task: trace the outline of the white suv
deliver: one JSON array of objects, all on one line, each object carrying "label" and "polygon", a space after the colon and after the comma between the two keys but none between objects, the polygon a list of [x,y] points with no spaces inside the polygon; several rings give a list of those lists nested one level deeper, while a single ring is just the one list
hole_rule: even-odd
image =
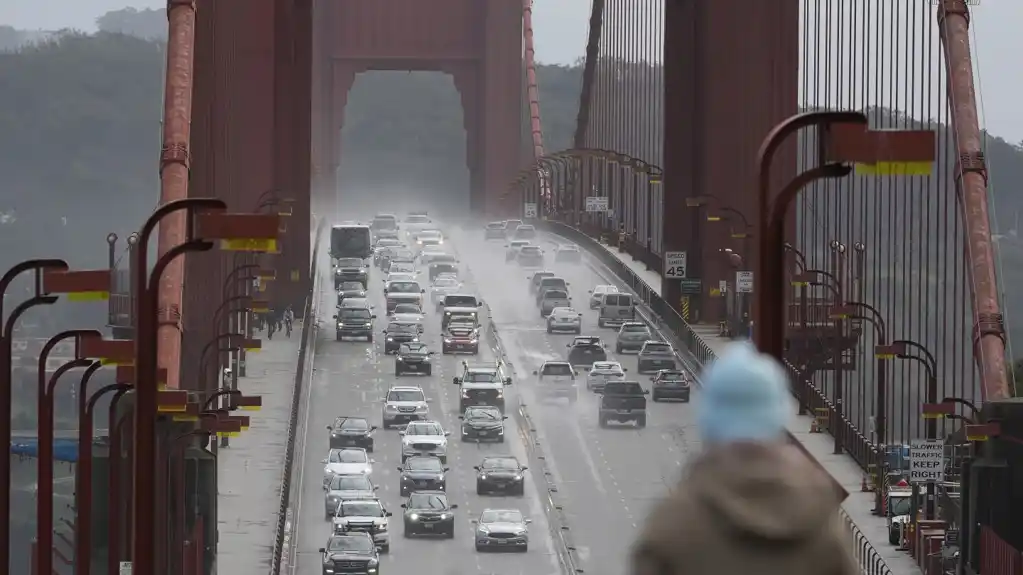
[{"label": "white suv", "polygon": [[400,432],[402,439],[402,450],[401,454],[402,464],[408,457],[419,456],[431,456],[438,457],[442,463],[446,463],[448,442],[447,437],[451,434],[444,430],[440,423],[432,421],[419,421],[409,423],[405,430]]},{"label": "white suv", "polygon": [[384,404],[382,412],[382,423],[384,430],[393,426],[406,424],[410,422],[428,419],[429,413],[428,401],[422,388],[417,386],[392,386],[384,399]]}]

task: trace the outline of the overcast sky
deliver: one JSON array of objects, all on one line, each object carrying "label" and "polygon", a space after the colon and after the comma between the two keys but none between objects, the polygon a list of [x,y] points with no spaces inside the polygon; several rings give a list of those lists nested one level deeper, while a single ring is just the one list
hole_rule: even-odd
[{"label": "overcast sky", "polygon": [[[973,9],[972,28],[975,44],[975,55],[979,64],[980,90],[985,127],[994,134],[1015,142],[1023,141],[1023,113],[1019,101],[1023,80],[1019,65],[1019,56],[1023,51],[1023,37],[1018,28],[1023,19],[1023,0],[979,0],[980,5]],[[95,30],[94,19],[102,13],[129,5],[139,8],[161,8],[166,6],[166,0],[0,0],[0,23],[23,29],[46,29],[75,28],[88,31]],[[586,38],[590,0],[534,0],[534,21],[537,56],[542,62],[566,64],[574,62],[583,55]],[[890,2],[898,0],[875,0]]]}]

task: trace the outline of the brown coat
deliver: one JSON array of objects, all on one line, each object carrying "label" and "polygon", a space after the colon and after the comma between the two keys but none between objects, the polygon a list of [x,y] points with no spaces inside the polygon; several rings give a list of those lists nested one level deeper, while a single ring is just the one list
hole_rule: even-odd
[{"label": "brown coat", "polygon": [[673,494],[654,511],[647,521],[631,555],[632,575],[855,575],[859,570],[852,558],[851,540],[837,516],[840,501],[827,477],[800,452],[789,446],[764,446],[732,444],[708,451],[693,463]]}]

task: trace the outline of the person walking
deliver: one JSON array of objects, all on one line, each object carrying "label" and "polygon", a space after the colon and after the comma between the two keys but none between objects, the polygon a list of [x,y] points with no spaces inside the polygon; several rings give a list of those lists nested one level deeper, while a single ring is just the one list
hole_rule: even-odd
[{"label": "person walking", "polygon": [[631,575],[722,575],[854,575],[860,571],[852,556],[852,538],[839,518],[839,505],[846,494],[802,451],[788,443],[786,428],[793,412],[787,375],[780,364],[745,342],[731,345],[704,373],[702,392],[695,397],[696,430],[703,444],[703,451],[690,463],[677,487],[651,512],[632,551],[630,561]]},{"label": "person walking", "polygon": [[290,338],[292,331],[294,319],[294,313],[290,305],[288,305],[284,313],[283,319],[286,336]]}]

